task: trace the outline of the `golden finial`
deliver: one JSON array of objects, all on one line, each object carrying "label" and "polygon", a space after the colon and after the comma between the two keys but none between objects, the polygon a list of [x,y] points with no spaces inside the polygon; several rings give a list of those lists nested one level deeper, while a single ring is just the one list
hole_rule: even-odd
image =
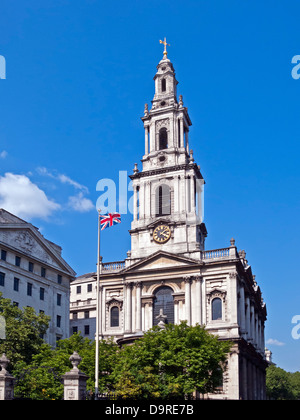
[{"label": "golden finial", "polygon": [[164,41],[160,40],[159,41],[160,43],[164,45],[164,50],[163,55],[164,53],[164,59],[168,58],[167,57],[167,45],[169,46],[171,45],[166,42],[166,38],[164,38]]}]

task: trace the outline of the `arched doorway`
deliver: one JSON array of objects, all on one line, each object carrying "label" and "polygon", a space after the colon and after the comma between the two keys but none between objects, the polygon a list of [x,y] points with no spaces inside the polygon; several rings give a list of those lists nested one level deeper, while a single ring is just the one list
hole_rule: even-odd
[{"label": "arched doorway", "polygon": [[170,323],[174,324],[174,304],[173,291],[171,287],[165,286],[161,286],[155,290],[154,294],[153,309],[153,325],[158,325],[159,320],[156,318],[160,313],[161,308],[163,313],[166,316],[165,323],[170,324]]}]

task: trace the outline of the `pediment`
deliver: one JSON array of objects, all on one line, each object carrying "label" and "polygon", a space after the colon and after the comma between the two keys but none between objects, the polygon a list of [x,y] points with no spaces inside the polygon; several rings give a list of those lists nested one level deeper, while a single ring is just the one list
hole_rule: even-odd
[{"label": "pediment", "polygon": [[30,224],[23,222],[18,223],[12,223],[2,224],[0,231],[0,242],[6,244],[16,250],[31,257],[60,270],[67,271],[71,276],[75,276],[75,273],[62,257],[58,251],[58,246],[54,244],[53,245],[43,237],[37,229]]},{"label": "pediment", "polygon": [[159,251],[151,256],[147,257],[136,263],[132,266],[125,270],[126,272],[135,271],[140,271],[158,269],[162,269],[176,267],[184,267],[196,265],[199,263],[194,260],[188,258],[165,252]]}]

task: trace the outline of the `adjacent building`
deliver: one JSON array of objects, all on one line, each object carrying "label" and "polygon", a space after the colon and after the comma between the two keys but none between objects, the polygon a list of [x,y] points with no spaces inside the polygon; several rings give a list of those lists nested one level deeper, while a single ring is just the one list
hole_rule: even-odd
[{"label": "adjacent building", "polygon": [[[134,213],[130,231],[131,247],[125,260],[102,264],[102,270],[99,293],[100,307],[100,336],[105,338],[112,336],[120,343],[130,343],[154,325],[162,326],[166,323],[178,323],[185,319],[189,325],[201,324],[222,340],[230,339],[233,343],[222,385],[217,393],[208,397],[222,399],[265,399],[265,371],[267,364],[265,356],[264,330],[267,313],[260,289],[243,250],[238,251],[234,239],[217,249],[205,250],[207,231],[202,216],[202,195],[204,180],[199,167],[194,160],[189,137],[190,117],[181,95],[177,99],[177,83],[174,68],[165,51],[163,59],[159,62],[155,76],[155,93],[150,111],[146,103],[143,117],[145,153],[142,159],[142,171],[136,165],[131,177],[134,193]],[[78,277],[71,285],[71,332],[81,332],[84,336],[94,339],[96,310],[96,273],[91,273]]]},{"label": "adjacent building", "polygon": [[61,256],[62,250],[60,246],[44,238],[36,227],[3,209],[0,209],[0,291],[5,298],[9,298],[16,305],[20,307],[33,307],[37,313],[42,312],[51,317],[49,328],[44,338],[50,345],[55,346],[57,340],[69,337],[69,314],[70,292],[70,282],[74,279],[76,274],[73,270]]}]

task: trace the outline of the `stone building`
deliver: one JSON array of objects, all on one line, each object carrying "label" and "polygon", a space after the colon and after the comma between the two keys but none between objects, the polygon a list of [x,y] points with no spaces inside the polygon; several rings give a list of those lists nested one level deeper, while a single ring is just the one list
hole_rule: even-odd
[{"label": "stone building", "polygon": [[[220,340],[230,339],[233,343],[222,385],[218,394],[209,395],[210,398],[227,399],[265,399],[265,369],[267,364],[265,358],[264,328],[266,319],[266,306],[244,251],[237,251],[234,238],[226,246],[219,249],[205,250],[206,227],[202,219],[202,195],[204,180],[189,145],[189,129],[191,121],[181,95],[177,98],[177,82],[173,65],[165,52],[154,77],[155,91],[151,109],[146,105],[142,119],[145,132],[145,153],[142,159],[142,171],[135,166],[132,176],[134,195],[134,214],[130,232],[131,238],[131,248],[125,260],[109,263],[102,263],[102,272],[100,284],[100,335],[104,337],[113,336],[121,343],[129,342],[137,338],[154,325],[166,323],[177,323],[185,319],[189,325],[204,324],[209,332],[218,335]],[[89,273],[78,278],[71,284],[71,332],[80,331],[84,335],[93,338],[95,333],[96,273]]]},{"label": "stone building", "polygon": [[50,324],[44,340],[54,347],[57,340],[69,337],[69,328],[70,281],[74,280],[76,274],[73,270],[61,256],[62,250],[60,246],[44,238],[36,227],[1,208],[0,211],[0,291],[4,298],[9,298],[16,305],[20,307],[33,307],[37,313],[42,311],[51,317]]}]

